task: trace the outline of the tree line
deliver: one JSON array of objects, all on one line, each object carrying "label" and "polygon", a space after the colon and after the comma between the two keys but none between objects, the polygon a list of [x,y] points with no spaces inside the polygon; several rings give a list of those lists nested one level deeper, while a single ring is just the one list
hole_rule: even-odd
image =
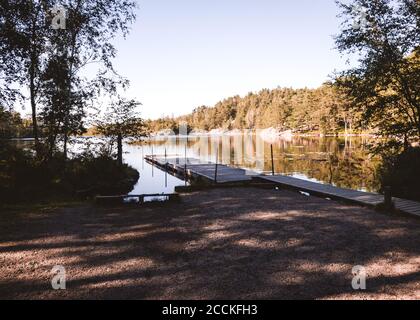
[{"label": "tree line", "polygon": [[338,134],[345,132],[349,133],[362,128],[356,126],[360,121],[360,113],[349,110],[349,102],[345,95],[332,85],[326,84],[316,89],[307,89],[277,88],[272,90],[264,89],[257,93],[250,93],[244,97],[236,96],[225,99],[212,107],[201,106],[195,109],[191,114],[176,118],[162,118],[148,123],[151,131],[158,131],[164,129],[174,129],[180,121],[185,121],[193,129],[202,130],[223,129],[227,130],[242,129],[263,129],[272,127],[283,131],[290,130],[300,133]]}]

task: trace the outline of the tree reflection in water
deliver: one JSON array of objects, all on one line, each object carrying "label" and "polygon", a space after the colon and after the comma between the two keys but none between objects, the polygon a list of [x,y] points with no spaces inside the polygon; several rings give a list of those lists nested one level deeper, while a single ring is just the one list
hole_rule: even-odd
[{"label": "tree reflection in water", "polygon": [[162,137],[154,139],[148,143],[155,145],[156,152],[163,154],[165,148],[172,154],[184,155],[184,144],[188,143],[188,157],[198,158],[203,161],[215,162],[217,149],[219,150],[218,163],[270,173],[272,169],[270,145],[273,145],[275,173],[291,175],[301,178],[315,180],[319,182],[331,184],[341,187],[367,191],[379,191],[379,183],[375,172],[380,161],[370,155],[367,145],[373,138],[363,137],[298,137],[266,139],[254,134],[246,134],[233,136],[209,136],[169,137]]}]

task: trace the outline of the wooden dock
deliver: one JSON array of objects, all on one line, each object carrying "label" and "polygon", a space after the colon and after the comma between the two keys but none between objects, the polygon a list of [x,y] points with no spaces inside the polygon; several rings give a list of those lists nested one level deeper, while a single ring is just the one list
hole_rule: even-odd
[{"label": "wooden dock", "polygon": [[[384,203],[384,196],[377,193],[372,193],[342,188],[331,185],[313,182],[283,175],[277,175],[271,176],[259,174],[255,172],[219,164],[216,169],[216,163],[206,162],[193,158],[167,158],[160,156],[145,156],[146,161],[162,170],[183,178],[199,180],[214,184],[250,183],[256,181],[262,181],[291,189],[308,193],[311,195],[338,200],[344,201],[370,207],[375,207]],[[399,211],[420,217],[420,203],[418,202],[396,198],[392,198],[395,208]]]},{"label": "wooden dock", "polygon": [[229,183],[237,183],[252,182],[253,176],[257,176],[258,174],[254,172],[219,164],[216,170],[216,163],[204,162],[194,158],[186,158],[186,162],[184,158],[167,158],[159,156],[145,156],[146,161],[158,167],[164,171],[170,172],[185,178],[185,171],[188,179],[200,179],[210,183],[216,183],[220,184]]},{"label": "wooden dock", "polygon": [[[384,203],[384,196],[377,193],[372,193],[336,187],[331,185],[318,183],[295,178],[293,177],[281,175],[276,175],[274,176],[263,176],[258,178],[281,186],[308,193],[312,195],[333,199],[356,203],[364,206],[375,207],[380,204]],[[413,201],[397,198],[392,198],[395,208],[399,211],[420,217],[420,203]]]}]

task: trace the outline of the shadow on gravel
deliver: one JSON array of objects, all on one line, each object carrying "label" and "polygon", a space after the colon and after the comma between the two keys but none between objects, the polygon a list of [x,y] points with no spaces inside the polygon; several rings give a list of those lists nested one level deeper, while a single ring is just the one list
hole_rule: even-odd
[{"label": "shadow on gravel", "polygon": [[[397,296],[419,299],[420,275],[420,225],[417,219],[385,216],[370,210],[283,191],[238,188],[206,191],[182,196],[182,202],[158,207],[120,208],[105,209],[90,207],[61,209],[51,212],[24,214],[14,217],[9,214],[0,217],[0,298],[11,298],[154,299],[307,299]],[[368,272],[367,291],[362,294],[351,289],[351,268],[356,265],[366,266]],[[65,266],[67,273],[67,289],[62,291],[51,290],[52,267],[58,264]]]}]

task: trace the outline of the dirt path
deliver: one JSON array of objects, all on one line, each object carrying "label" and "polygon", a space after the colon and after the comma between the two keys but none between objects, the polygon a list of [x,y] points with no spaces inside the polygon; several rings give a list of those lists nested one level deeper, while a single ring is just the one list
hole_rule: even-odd
[{"label": "dirt path", "polygon": [[[399,298],[420,299],[420,221],[412,218],[386,216],[370,210],[284,191],[239,188],[206,191],[182,196],[182,202],[171,206],[130,209],[101,209],[90,207],[59,209],[48,212],[12,214],[0,213],[0,298],[34,299],[79,298],[86,299],[103,298],[138,299],[263,299],[326,299],[349,298],[372,299],[377,298],[394,299]],[[351,286],[351,268],[356,265],[364,266],[368,274],[366,292],[354,291]],[[52,291],[50,282],[53,276],[51,270],[54,265],[63,265],[67,272],[67,290]]]}]

